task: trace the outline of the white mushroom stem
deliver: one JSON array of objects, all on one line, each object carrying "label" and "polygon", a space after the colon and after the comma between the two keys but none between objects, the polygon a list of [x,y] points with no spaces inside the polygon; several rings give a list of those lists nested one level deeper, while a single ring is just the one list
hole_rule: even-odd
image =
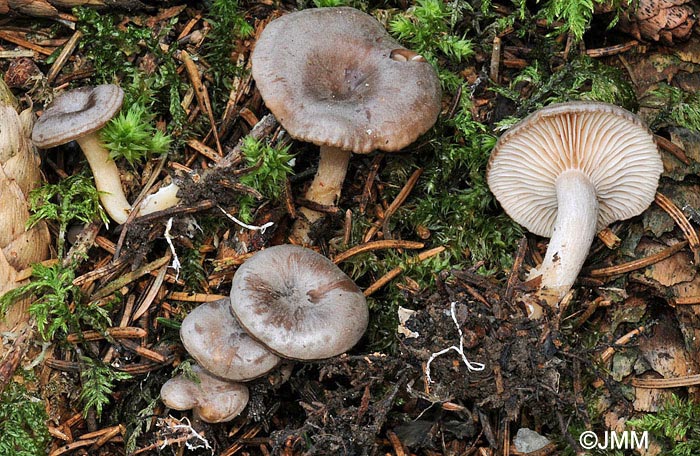
[{"label": "white mushroom stem", "polygon": [[571,288],[579,273],[587,256],[595,235],[598,213],[598,203],[595,189],[589,178],[583,173],[577,170],[568,170],[561,174],[556,180],[556,189],[558,205],[558,212],[553,231],[545,257],[538,271],[533,271],[531,278],[541,273],[540,296],[550,305],[555,307]]},{"label": "white mushroom stem", "polygon": [[[126,198],[123,189],[118,168],[113,160],[109,157],[109,153],[103,146],[99,138],[99,131],[97,131],[76,139],[87,159],[95,180],[96,187],[99,192],[100,201],[108,215],[119,224],[125,223],[131,211],[131,205]],[[179,200],[176,195],[179,188],[174,184],[170,184],[144,199],[140,209],[140,214],[144,215],[171,207],[177,204]]]},{"label": "white mushroom stem", "polygon": [[[340,195],[352,152],[329,146],[321,146],[319,165],[313,181],[305,195],[305,199],[326,206],[331,206],[335,205]],[[303,244],[310,244],[309,233],[311,225],[322,217],[323,213],[304,207],[299,210],[304,216],[297,219],[292,230],[291,238]]]},{"label": "white mushroom stem", "polygon": [[115,163],[109,156],[108,152],[102,145],[99,138],[99,132],[97,131],[81,137],[76,140],[80,146],[87,159],[95,180],[96,189],[100,192],[99,196],[103,206],[108,215],[119,224],[123,224],[126,220],[129,214],[131,206],[127,200],[123,190],[118,169]]}]

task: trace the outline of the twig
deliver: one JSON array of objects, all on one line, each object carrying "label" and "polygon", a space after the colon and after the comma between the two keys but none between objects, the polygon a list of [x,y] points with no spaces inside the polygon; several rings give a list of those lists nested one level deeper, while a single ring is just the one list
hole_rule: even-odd
[{"label": "twig", "polygon": [[367,205],[371,198],[372,187],[373,187],[375,178],[376,178],[381,163],[384,157],[384,153],[378,153],[374,158],[370,166],[368,174],[366,178],[361,197],[360,196],[359,210],[361,214],[365,213]]},{"label": "twig", "polygon": [[691,163],[690,159],[686,155],[684,150],[671,141],[664,137],[659,135],[654,135],[655,139],[657,143],[660,147],[673,155],[682,162],[686,165],[690,165]]},{"label": "twig", "polygon": [[145,338],[148,334],[146,330],[138,327],[113,327],[111,328],[107,328],[104,333],[99,331],[91,330],[76,334],[71,334],[66,337],[67,342],[75,344],[76,343],[100,340],[109,337],[116,339],[134,339]]},{"label": "twig", "polygon": [[376,250],[391,249],[419,249],[424,247],[424,243],[411,241],[395,240],[380,240],[358,245],[347,250],[335,256],[333,261],[336,265],[358,254]]},{"label": "twig", "polygon": [[74,33],[65,45],[51,67],[47,75],[47,79],[48,83],[52,83],[58,74],[71,56],[83,34],[80,30],[74,32]]},{"label": "twig", "polygon": [[[382,223],[385,232],[384,235],[387,235],[388,220],[403,203],[414,187],[423,171],[423,169],[419,168],[412,174],[402,189],[387,209],[383,217]],[[369,242],[378,230],[378,225],[373,225],[368,231],[363,240],[365,242]]]},{"label": "twig", "polygon": [[639,388],[660,389],[669,388],[686,387],[700,385],[700,374],[694,374],[696,375],[691,375],[673,378],[650,378],[646,379],[642,378],[633,378],[631,382],[632,386]]},{"label": "twig", "polygon": [[591,270],[588,274],[591,277],[608,277],[622,274],[649,266],[665,259],[671,256],[684,248],[689,243],[686,241],[682,241],[659,252],[653,255],[621,264],[609,267]]},{"label": "twig", "polygon": [[[393,269],[381,277],[364,291],[364,296],[370,296],[399,275],[405,270],[400,266]],[[421,253],[415,257],[408,260],[409,265],[424,261],[429,258],[434,256],[444,251],[445,247],[440,246]]]},{"label": "twig", "polygon": [[645,326],[641,326],[624,335],[614,342],[613,346],[609,347],[602,352],[600,358],[602,362],[606,362],[612,357],[615,352],[614,346],[624,345],[631,341],[635,337],[641,334],[645,330]]},{"label": "twig", "polygon": [[181,51],[179,57],[184,64],[193,87],[200,109],[207,114],[210,124],[212,133],[214,136],[218,152],[223,157],[223,152],[220,141],[218,131],[215,120],[213,116],[213,112],[208,92],[201,80],[198,69],[186,51]]},{"label": "twig", "polygon": [[596,58],[610,56],[619,54],[627,51],[633,48],[639,44],[639,41],[633,40],[628,42],[606,47],[586,50],[586,54],[590,57]]},{"label": "twig", "polygon": [[694,264],[696,265],[700,264],[700,240],[697,233],[681,210],[667,197],[658,191],[655,196],[655,202],[670,215],[683,232],[688,242],[689,247],[694,255]]}]

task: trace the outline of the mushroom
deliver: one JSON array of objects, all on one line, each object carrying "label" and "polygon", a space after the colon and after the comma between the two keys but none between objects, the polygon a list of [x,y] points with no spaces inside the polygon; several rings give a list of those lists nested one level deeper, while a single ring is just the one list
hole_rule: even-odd
[{"label": "mushroom", "polygon": [[530,115],[502,135],[492,151],[487,171],[489,187],[507,214],[534,234],[551,238],[542,266],[531,272],[531,278],[541,275],[539,296],[550,306],[556,306],[572,286],[586,258],[596,232],[611,223],[638,215],[653,202],[663,165],[652,134],[637,116],[619,107],[604,103],[579,101],[551,105]]},{"label": "mushroom", "polygon": [[184,346],[191,356],[205,369],[216,376],[233,381],[248,381],[266,374],[279,364],[280,358],[250,337],[237,322],[232,313],[230,299],[226,298],[203,304],[191,311],[181,324],[180,335]]},{"label": "mushroom", "polygon": [[200,382],[197,382],[181,374],[168,380],[161,388],[160,395],[162,400],[167,407],[177,410],[186,410],[193,409],[194,414],[207,423],[217,423],[230,421],[241,413],[249,401],[249,389],[241,383],[227,381],[214,377],[199,366],[193,365],[192,370]]},{"label": "mushroom", "polygon": [[[126,221],[131,210],[131,205],[127,200],[123,190],[118,169],[99,139],[99,131],[121,108],[123,97],[123,90],[114,84],[106,84],[93,87],[84,87],[64,92],[55,99],[35,124],[32,133],[32,139],[37,147],[46,149],[58,146],[74,140],[78,143],[86,157],[94,176],[96,188],[100,193],[100,199],[105,210],[112,219],[121,224]],[[140,211],[143,215],[176,205],[179,201],[176,195],[178,188],[173,183],[146,198],[140,206]]]},{"label": "mushroom", "polygon": [[327,258],[309,249],[292,245],[279,245],[257,252],[240,267],[234,276],[231,293],[231,303],[234,314],[243,328],[254,338],[281,357],[298,360],[308,360],[323,359],[338,355],[352,348],[363,335],[368,323],[368,309],[364,295],[352,280]]},{"label": "mushroom", "polygon": [[[390,36],[376,19],[360,11],[346,6],[304,10],[285,15],[269,23],[257,40],[252,59],[252,75],[267,106],[293,138],[320,145],[320,158],[316,175],[305,196],[307,200],[323,205],[335,205],[340,193],[352,152],[366,154],[375,150],[397,151],[412,143],[435,123],[441,106],[440,84],[434,68],[421,56],[403,47]],[[311,224],[323,214],[303,207],[301,211],[307,221],[297,220],[291,238],[303,243],[309,243],[308,232]]]}]

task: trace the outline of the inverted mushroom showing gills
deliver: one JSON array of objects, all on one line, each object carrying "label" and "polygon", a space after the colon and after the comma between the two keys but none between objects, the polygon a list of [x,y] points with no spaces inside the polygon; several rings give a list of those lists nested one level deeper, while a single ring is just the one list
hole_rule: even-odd
[{"label": "inverted mushroom showing gills", "polygon": [[[84,87],[64,92],[55,99],[35,124],[32,133],[32,140],[37,147],[46,149],[58,146],[75,140],[81,148],[93,173],[96,187],[100,194],[100,199],[105,210],[110,217],[119,224],[125,223],[132,208],[124,193],[116,164],[111,158],[99,139],[99,133],[102,128],[120,109],[123,101],[123,90],[117,86],[110,83],[93,87]],[[178,189],[174,184],[163,188],[157,193],[146,198],[140,206],[140,211],[143,215],[176,205],[179,200],[176,195]]]},{"label": "inverted mushroom showing gills", "polygon": [[510,217],[534,234],[551,238],[542,265],[531,273],[531,278],[541,274],[540,297],[555,307],[572,286],[586,258],[596,232],[614,221],[630,218],[643,212],[653,200],[663,166],[652,134],[637,116],[619,107],[605,103],[580,101],[551,105],[530,115],[501,136],[492,152],[487,171],[488,186]]},{"label": "inverted mushroom showing gills", "polygon": [[[267,106],[292,137],[321,146],[317,173],[305,196],[308,200],[324,205],[334,205],[339,197],[352,151],[365,154],[375,150],[398,151],[411,143],[435,124],[440,108],[441,94],[439,80],[433,67],[421,56],[403,47],[391,37],[375,18],[353,8],[337,7],[305,10],[285,15],[269,23],[257,40],[252,59],[252,74]],[[303,207],[302,212],[308,222],[298,221],[291,238],[303,243],[309,243],[308,233],[310,225],[321,217],[321,213]]]},{"label": "inverted mushroom showing gills", "polygon": [[181,326],[180,333],[183,344],[190,355],[206,370],[217,376],[228,380],[239,381],[246,381],[254,379],[263,375],[275,368],[281,362],[280,358],[250,337],[237,322],[232,313],[230,299],[226,298],[203,304],[191,311],[183,321]]},{"label": "inverted mushroom showing gills", "polygon": [[351,279],[327,258],[309,249],[291,245],[279,245],[257,252],[238,269],[232,282],[231,301],[233,312],[241,325],[249,334],[271,350],[284,358],[303,360],[323,359],[339,355],[353,347],[365,332],[368,322],[368,308],[364,295]]}]

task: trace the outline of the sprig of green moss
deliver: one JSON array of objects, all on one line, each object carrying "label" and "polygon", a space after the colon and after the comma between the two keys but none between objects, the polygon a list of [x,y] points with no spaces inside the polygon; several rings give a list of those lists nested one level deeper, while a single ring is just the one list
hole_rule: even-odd
[{"label": "sprig of green moss", "polygon": [[696,131],[700,131],[700,96],[697,92],[685,91],[679,88],[671,86],[665,83],[661,83],[658,87],[647,92],[644,97],[643,103],[645,107],[650,107],[658,109],[658,113],[651,122],[651,128],[656,129],[671,125],[682,127]]},{"label": "sprig of green moss", "polygon": [[[289,146],[279,147],[274,147],[264,141],[257,140],[249,136],[244,139],[241,150],[247,165],[253,168],[251,172],[241,176],[240,183],[255,189],[262,194],[265,199],[277,201],[282,194],[287,177],[293,173],[291,165],[294,155],[289,153]],[[241,218],[247,222],[251,221],[253,209],[256,205],[253,196],[245,195],[239,200],[239,209]]]},{"label": "sprig of green moss", "polygon": [[101,140],[109,152],[110,157],[115,160],[123,158],[132,166],[153,155],[167,154],[172,141],[171,137],[157,129],[153,125],[153,114],[149,113],[144,105],[135,103],[125,111],[123,110],[100,131]]},{"label": "sprig of green moss", "polygon": [[211,29],[203,46],[202,54],[210,66],[209,72],[214,83],[210,88],[210,94],[214,111],[220,114],[226,102],[233,78],[243,74],[243,68],[239,68],[236,61],[231,58],[236,49],[238,39],[246,38],[252,34],[254,29],[244,18],[238,0],[213,0],[205,20],[211,25]]},{"label": "sprig of green moss", "polygon": [[667,448],[665,454],[672,456],[692,456],[700,454],[700,404],[694,403],[688,400],[681,399],[674,394],[661,408],[657,413],[649,413],[638,419],[630,420],[628,424],[642,431],[648,431],[665,444]]},{"label": "sprig of green moss", "polygon": [[42,400],[28,392],[24,386],[12,381],[5,389],[0,398],[0,454],[18,456],[43,456],[47,454],[47,450],[51,440],[47,425],[48,417]]},{"label": "sprig of green moss", "polygon": [[109,221],[106,214],[100,205],[99,194],[91,179],[81,173],[73,175],[54,184],[47,183],[40,187],[30,192],[28,202],[32,214],[28,220],[27,226],[32,227],[40,221],[58,222],[58,236],[57,243],[58,257],[63,258],[65,242],[65,234],[69,224],[74,222],[91,223],[96,220],[102,220],[106,225]]},{"label": "sprig of green moss", "polygon": [[[75,271],[69,267],[64,267],[60,262],[47,267],[40,263],[33,265],[31,278],[29,282],[6,293],[0,299],[0,316],[4,314],[12,303],[26,296],[36,296],[29,307],[29,314],[35,319],[38,331],[44,340],[50,341],[60,332],[64,335],[72,331],[78,331],[84,322],[94,329],[105,329],[110,323],[108,307],[95,304],[86,305],[80,304],[81,293],[79,288],[72,283],[75,278]],[[71,303],[78,303],[73,308]]]},{"label": "sprig of green moss", "polygon": [[82,388],[79,397],[83,405],[84,414],[86,417],[89,410],[94,409],[97,416],[100,417],[105,406],[110,403],[110,397],[117,382],[130,379],[131,375],[125,372],[119,371],[97,360],[87,357],[80,358],[84,364],[80,377],[81,377]]}]

